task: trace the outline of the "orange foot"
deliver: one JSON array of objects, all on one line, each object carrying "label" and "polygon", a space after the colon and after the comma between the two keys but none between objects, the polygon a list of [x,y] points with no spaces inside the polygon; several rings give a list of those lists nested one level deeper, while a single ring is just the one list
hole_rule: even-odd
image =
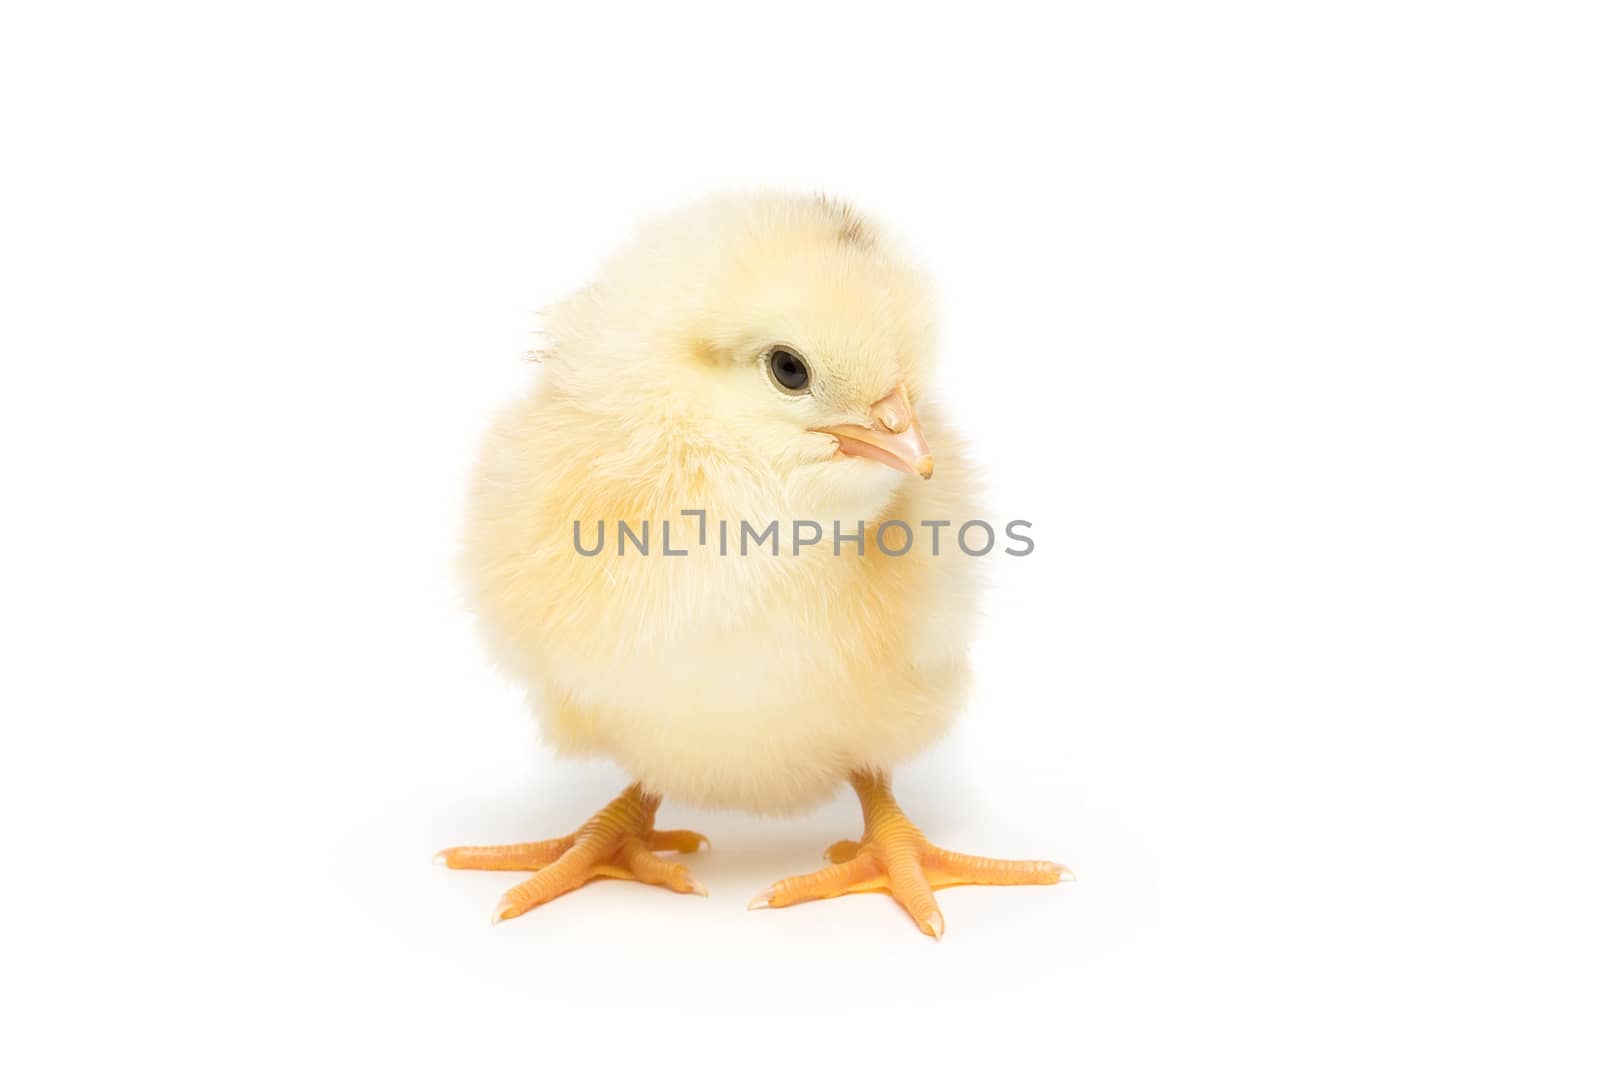
[{"label": "orange foot", "polygon": [[573,835],[544,841],[503,846],[445,848],[434,860],[454,869],[538,871],[535,875],[504,894],[495,910],[493,923],[512,918],[600,877],[631,879],[685,893],[706,893],[682,864],[670,863],[652,854],[657,851],[692,853],[710,844],[704,836],[687,830],[654,831],[653,820],[661,798],[647,794],[636,782],[589,820]]},{"label": "orange foot", "polygon": [[1068,868],[1051,862],[994,860],[951,852],[932,845],[898,807],[883,774],[856,772],[850,779],[861,801],[866,829],[861,841],[838,841],[824,853],[833,866],[778,882],[752,901],[750,908],[779,907],[856,892],[888,892],[903,906],[924,933],[940,939],[945,926],[932,890],[957,885],[1055,884],[1062,879],[1076,880]]}]

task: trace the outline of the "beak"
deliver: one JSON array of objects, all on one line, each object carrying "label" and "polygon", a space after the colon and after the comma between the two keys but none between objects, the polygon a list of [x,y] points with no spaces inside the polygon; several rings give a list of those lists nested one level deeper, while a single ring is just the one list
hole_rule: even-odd
[{"label": "beak", "polygon": [[840,455],[863,457],[926,479],[932,476],[934,460],[911,407],[904,385],[898,385],[892,392],[874,404],[869,412],[874,424],[870,427],[843,425],[818,428],[817,432],[827,433],[838,439]]}]

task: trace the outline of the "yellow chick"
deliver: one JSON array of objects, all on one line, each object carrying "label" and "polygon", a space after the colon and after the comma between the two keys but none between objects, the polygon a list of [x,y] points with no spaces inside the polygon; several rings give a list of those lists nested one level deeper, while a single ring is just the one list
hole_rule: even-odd
[{"label": "yellow chick", "polygon": [[590,285],[546,312],[543,372],[532,392],[505,411],[488,435],[472,488],[463,564],[472,604],[496,660],[528,688],[547,740],[562,753],[611,757],[636,781],[572,835],[529,844],[445,849],[440,860],[451,868],[537,871],[500,900],[495,921],[515,916],[598,877],[629,878],[683,892],[704,892],[685,867],[655,853],[698,851],[703,836],[653,828],[660,797],[766,813],[800,812],[850,781],[862,800],[864,834],[828,849],[828,868],[775,883],[751,904],[775,907],[856,891],[888,891],[929,936],[945,928],[931,890],[955,884],[1051,884],[1070,872],[1055,863],[969,857],[932,846],[894,803],[887,772],[940,737],[964,699],[976,603],[976,558],[954,544],[956,531],[977,514],[973,483],[957,440],[930,409],[926,388],[935,345],[934,306],[926,280],[880,229],[846,206],[822,198],[763,193],[711,197],[646,224]]}]

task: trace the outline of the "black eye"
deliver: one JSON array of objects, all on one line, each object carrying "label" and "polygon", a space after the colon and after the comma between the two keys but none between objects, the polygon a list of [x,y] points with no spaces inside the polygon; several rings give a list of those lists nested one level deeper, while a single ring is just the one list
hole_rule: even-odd
[{"label": "black eye", "polygon": [[810,372],[804,360],[792,350],[782,345],[772,349],[768,356],[767,363],[770,374],[777,385],[787,393],[798,394],[808,391],[810,384]]}]

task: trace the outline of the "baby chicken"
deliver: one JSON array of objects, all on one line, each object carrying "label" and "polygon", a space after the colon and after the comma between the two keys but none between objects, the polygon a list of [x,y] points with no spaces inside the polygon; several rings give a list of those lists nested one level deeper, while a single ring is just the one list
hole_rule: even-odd
[{"label": "baby chicken", "polygon": [[528,688],[547,740],[563,753],[611,757],[636,781],[573,834],[537,843],[445,849],[440,860],[452,868],[537,871],[500,900],[495,921],[517,915],[598,877],[629,878],[683,892],[704,892],[685,867],[655,853],[698,851],[701,835],[653,828],[660,797],[775,814],[804,810],[849,781],[861,798],[864,834],[829,848],[830,867],[775,883],[751,904],[775,907],[852,892],[888,891],[929,936],[945,929],[932,890],[958,884],[1049,884],[1070,873],[1056,863],[975,858],[932,846],[895,804],[887,771],[938,739],[964,699],[975,610],[975,560],[952,543],[955,530],[978,513],[960,442],[931,411],[927,391],[934,344],[934,308],[926,281],[883,232],[849,208],[827,199],[766,193],[709,198],[645,225],[591,284],[546,312],[543,372],[533,390],[498,418],[483,450],[471,495],[463,563],[472,604],[496,659]]}]

